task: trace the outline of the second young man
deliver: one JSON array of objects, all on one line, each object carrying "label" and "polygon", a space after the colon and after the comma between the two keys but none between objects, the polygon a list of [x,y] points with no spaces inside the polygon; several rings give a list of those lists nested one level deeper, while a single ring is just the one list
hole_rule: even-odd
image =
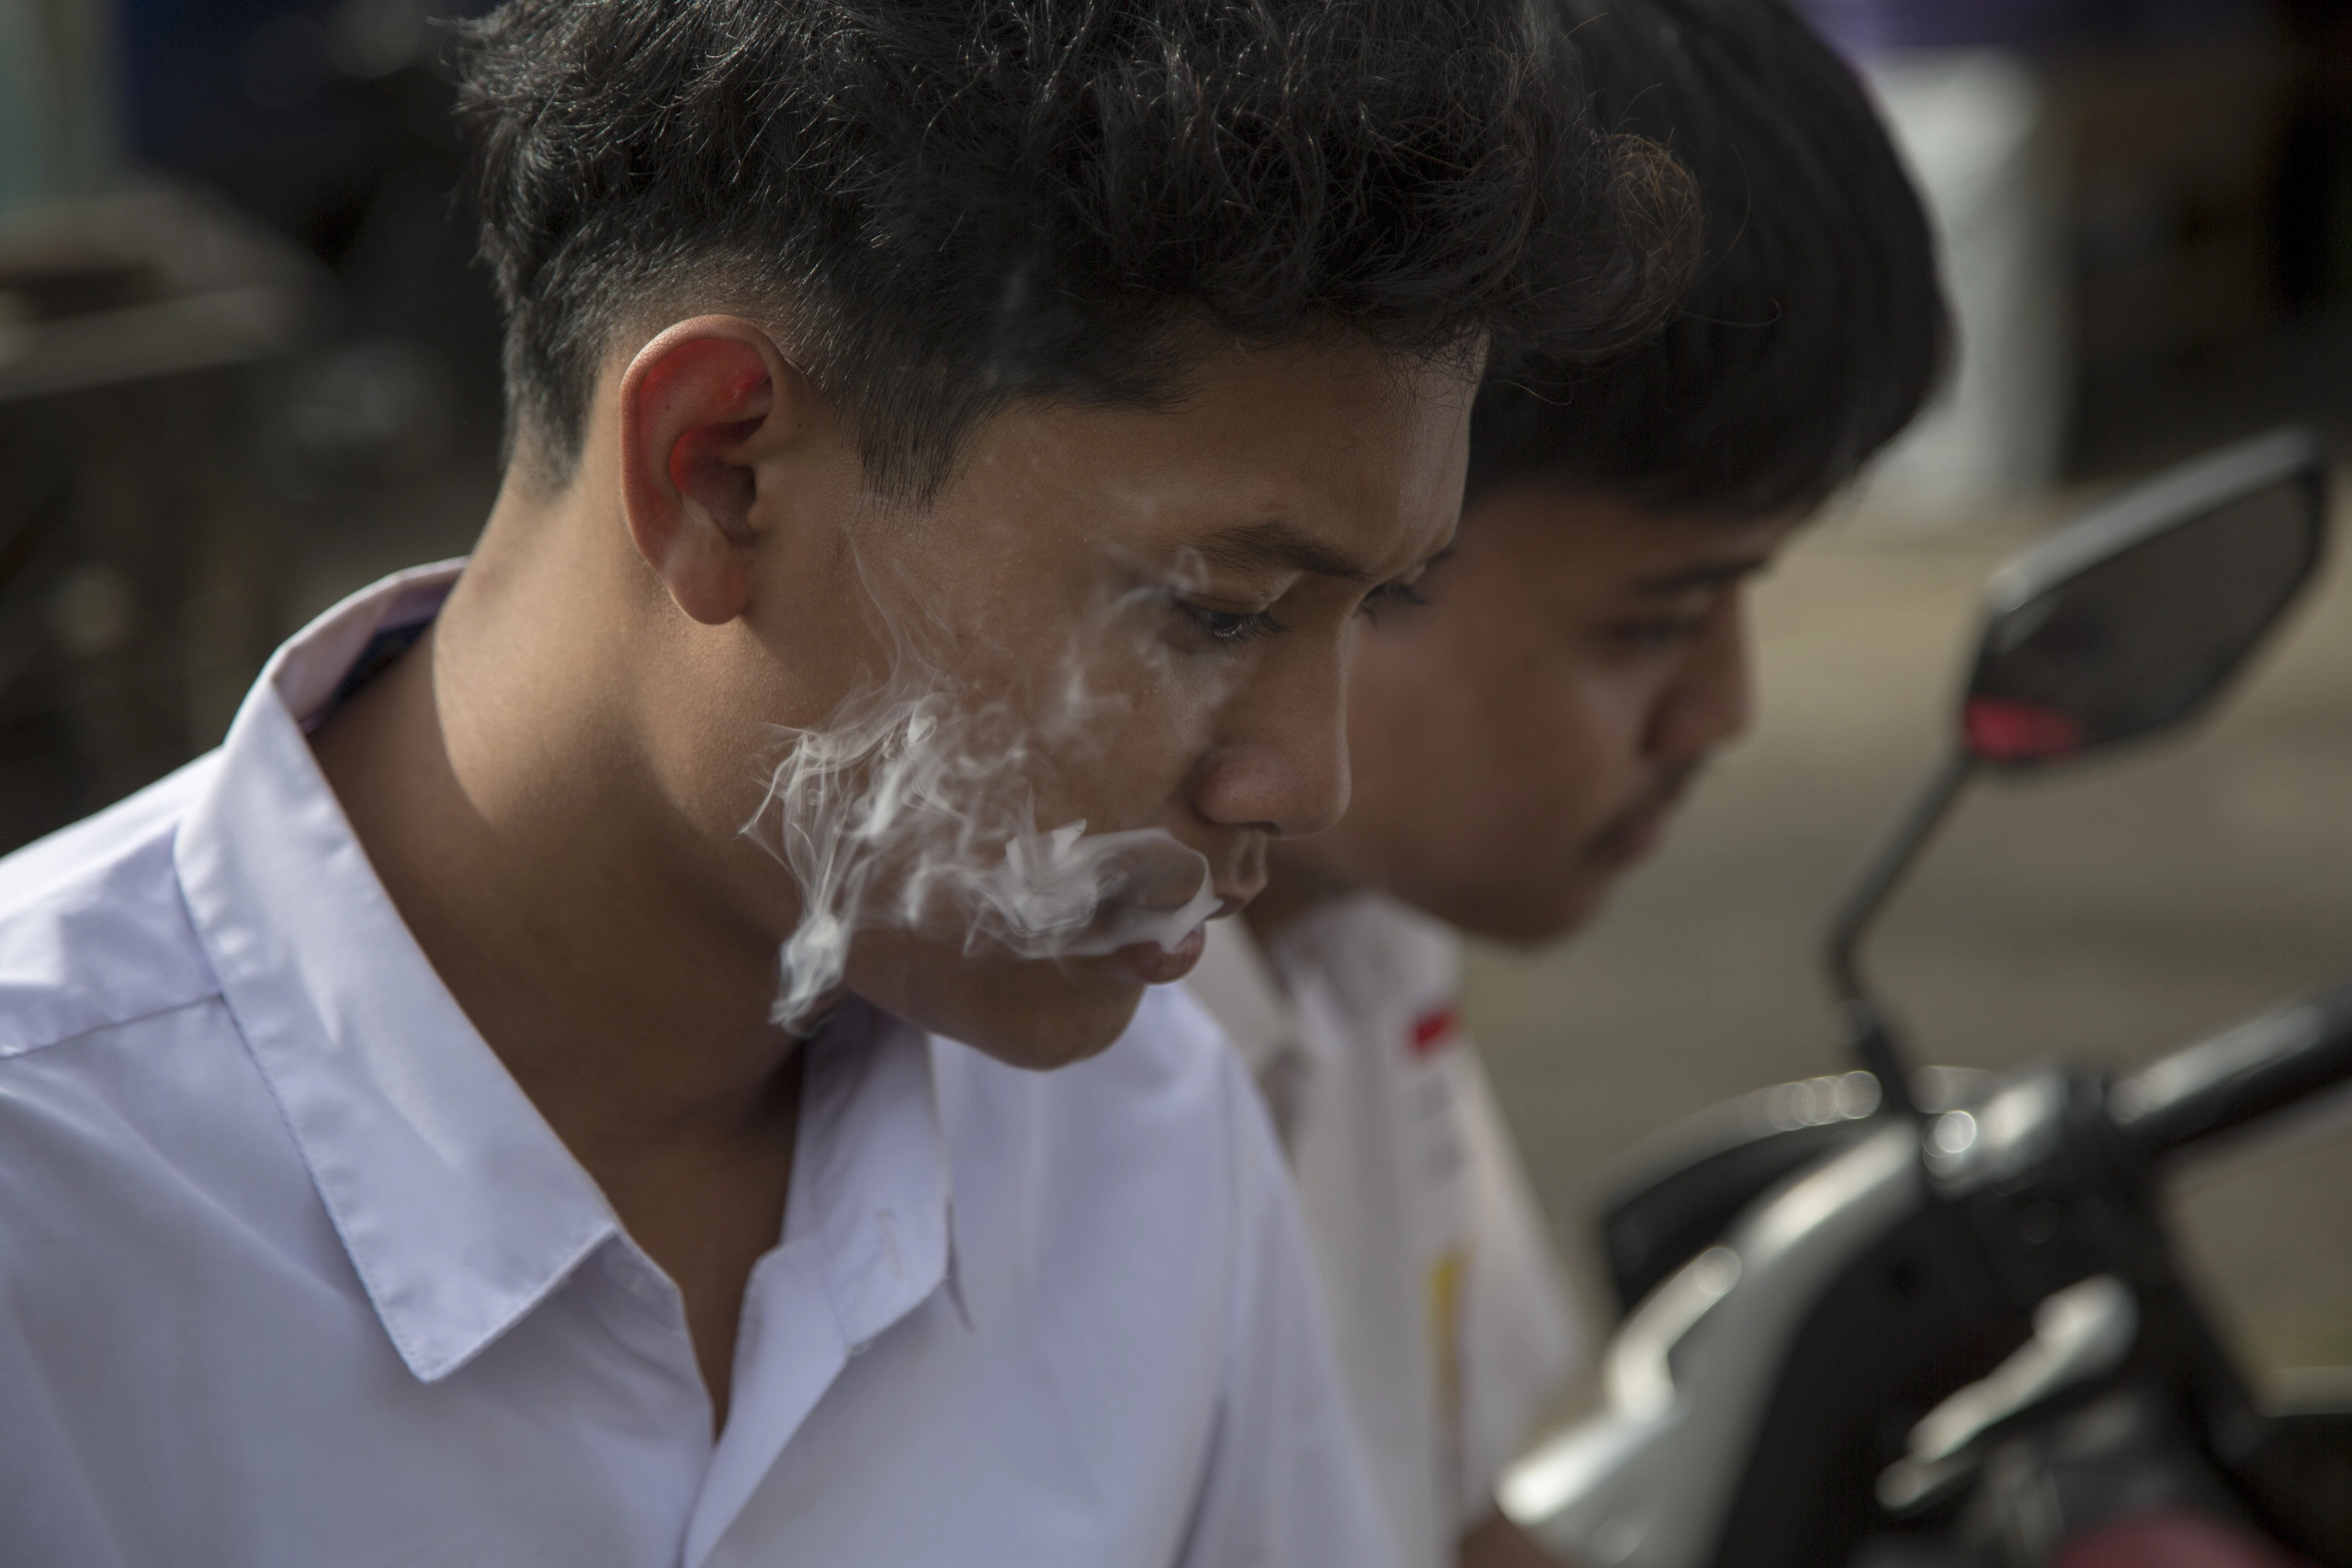
[{"label": "second young man", "polygon": [[1533,1548],[1494,1511],[1493,1483],[1572,1365],[1577,1336],[1540,1217],[1459,1014],[1458,932],[1523,944],[1573,932],[1651,847],[1704,764],[1749,718],[1742,592],[1804,518],[1912,418],[1936,380],[1947,333],[1927,222],[1886,134],[1853,74],[1781,0],[1567,0],[1564,7],[1605,125],[1665,144],[1698,179],[1709,238],[1698,278],[1663,335],[1600,367],[1525,365],[1490,382],[1478,402],[1459,547],[1424,578],[1414,604],[1382,606],[1355,648],[1349,700],[1355,795],[1336,830],[1277,851],[1272,885],[1242,930],[1218,931],[1194,984],[1250,1056],[1288,1144],[1333,1325],[1343,1378],[1407,1561],[1425,1568],[1535,1561]]}]

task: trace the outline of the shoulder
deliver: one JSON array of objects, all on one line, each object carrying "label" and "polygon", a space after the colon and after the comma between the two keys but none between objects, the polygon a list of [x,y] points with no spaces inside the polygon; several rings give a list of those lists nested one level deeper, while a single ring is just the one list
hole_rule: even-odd
[{"label": "shoulder", "polygon": [[0,859],[0,1061],[141,1018],[169,1011],[218,993],[183,902],[173,852],[177,829],[190,801],[209,773],[212,760],[207,757],[97,815]]}]

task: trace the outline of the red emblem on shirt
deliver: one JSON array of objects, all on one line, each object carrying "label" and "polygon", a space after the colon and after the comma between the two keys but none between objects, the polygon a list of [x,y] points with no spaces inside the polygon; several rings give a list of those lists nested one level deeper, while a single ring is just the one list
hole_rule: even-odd
[{"label": "red emblem on shirt", "polygon": [[1460,1031],[1459,1004],[1450,1000],[1418,1015],[1413,1024],[1411,1033],[1411,1050],[1416,1056],[1427,1056],[1445,1047],[1458,1038]]}]

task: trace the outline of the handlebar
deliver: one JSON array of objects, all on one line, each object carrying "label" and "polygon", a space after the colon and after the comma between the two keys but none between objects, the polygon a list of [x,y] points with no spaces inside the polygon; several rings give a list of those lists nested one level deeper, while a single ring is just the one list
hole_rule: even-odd
[{"label": "handlebar", "polygon": [[2108,1105],[2116,1124],[2152,1158],[2164,1158],[2197,1144],[2218,1137],[2352,1078],[2352,980],[2307,999],[2277,1010],[2165,1059],[2114,1085]]}]

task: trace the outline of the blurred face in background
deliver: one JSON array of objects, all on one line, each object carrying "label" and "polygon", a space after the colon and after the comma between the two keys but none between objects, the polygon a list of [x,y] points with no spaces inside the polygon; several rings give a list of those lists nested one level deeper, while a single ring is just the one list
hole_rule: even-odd
[{"label": "blurred face in background", "polygon": [[1331,833],[1277,848],[1277,865],[1313,880],[1382,890],[1476,935],[1521,943],[1563,936],[1590,917],[1617,878],[1648,854],[1704,762],[1746,729],[1751,709],[1744,590],[1796,525],[1792,514],[1747,518],[1660,512],[1586,491],[1529,483],[1485,496],[1465,513],[1457,547],[1423,579],[1421,604],[1385,607],[1360,633],[1351,656],[1348,724],[1356,785],[1348,815]]}]

